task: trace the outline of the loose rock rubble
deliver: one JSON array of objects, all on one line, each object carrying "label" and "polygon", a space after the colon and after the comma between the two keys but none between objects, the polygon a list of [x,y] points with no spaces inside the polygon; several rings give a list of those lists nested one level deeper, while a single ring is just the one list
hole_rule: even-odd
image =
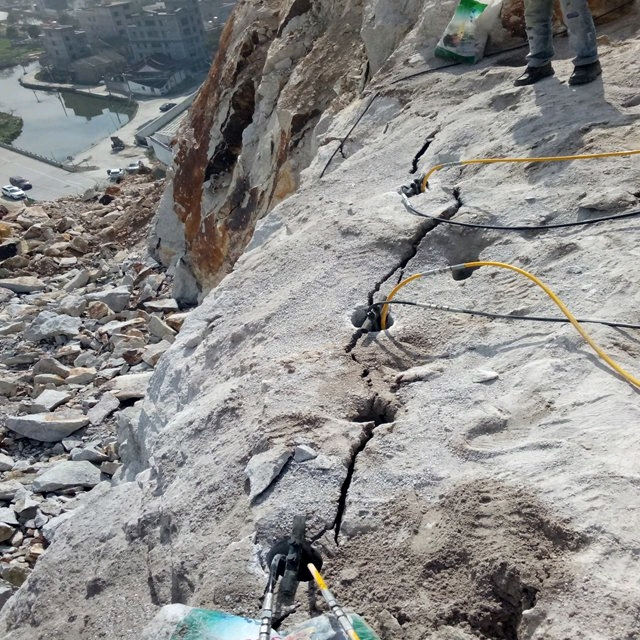
[{"label": "loose rock rubble", "polygon": [[124,438],[118,436],[118,422],[123,412],[143,398],[154,366],[173,341],[186,316],[171,296],[171,276],[147,254],[144,240],[164,184],[149,174],[129,177],[121,185],[110,185],[104,194],[90,193],[81,198],[68,198],[49,204],[0,206],[0,608],[23,582],[54,536],[57,525],[72,515],[78,496],[100,483],[118,479]]}]

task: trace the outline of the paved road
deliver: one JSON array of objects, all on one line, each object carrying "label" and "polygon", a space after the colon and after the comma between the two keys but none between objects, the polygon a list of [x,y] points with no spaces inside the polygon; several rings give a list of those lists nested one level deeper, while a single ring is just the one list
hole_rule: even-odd
[{"label": "paved road", "polygon": [[[135,160],[140,159],[149,164],[145,154],[146,148],[134,146],[134,132],[144,124],[160,115],[159,106],[168,100],[179,103],[188,95],[165,97],[139,100],[139,106],[135,117],[115,133],[127,144],[125,149],[117,153],[112,152],[109,136],[76,156],[73,161],[81,166],[98,167],[88,171],[80,171],[71,173],[12,151],[0,147],[0,185],[9,184],[9,176],[20,175],[28,179],[33,185],[33,189],[29,191],[28,195],[38,201],[52,201],[64,196],[81,194],[90,188],[96,187],[101,188],[107,184],[107,168],[123,167]],[[7,203],[7,199],[1,196],[0,201]]]}]

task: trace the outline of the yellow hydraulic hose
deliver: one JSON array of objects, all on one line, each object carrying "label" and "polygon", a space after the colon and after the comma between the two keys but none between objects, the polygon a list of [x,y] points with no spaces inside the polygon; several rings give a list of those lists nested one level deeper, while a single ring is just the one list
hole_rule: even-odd
[{"label": "yellow hydraulic hose", "polygon": [[551,162],[581,160],[624,156],[629,155],[636,155],[640,154],[640,150],[626,150],[628,151],[606,152],[594,154],[567,155],[563,156],[537,157],[515,157],[511,158],[507,157],[498,158],[476,159],[464,160],[436,165],[429,169],[423,178],[421,184],[421,192],[425,192],[429,179],[433,173],[443,168],[446,168],[476,164],[517,163],[528,163]]},{"label": "yellow hydraulic hose", "polygon": [[[640,380],[626,371],[604,352],[589,335],[566,306],[551,289],[534,275],[516,266],[500,262],[486,261],[475,261],[412,275],[395,286],[387,297],[386,302],[392,300],[399,290],[416,279],[435,273],[461,268],[475,268],[487,266],[502,268],[510,270],[525,276],[537,285],[550,297],[580,334],[596,353],[602,359],[613,369],[626,380],[640,390]],[[389,309],[389,305],[383,305],[381,315],[381,329],[386,331],[386,323]]]},{"label": "yellow hydraulic hose", "polygon": [[348,617],[336,601],[323,578],[316,568],[312,563],[308,563],[307,567],[331,610],[336,617],[341,627],[350,640],[361,640],[353,627]]}]

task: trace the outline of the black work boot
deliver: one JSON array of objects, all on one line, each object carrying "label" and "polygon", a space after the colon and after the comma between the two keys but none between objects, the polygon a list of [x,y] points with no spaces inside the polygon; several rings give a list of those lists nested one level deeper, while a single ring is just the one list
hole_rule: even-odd
[{"label": "black work boot", "polygon": [[552,76],[555,72],[550,62],[543,65],[535,67],[527,66],[523,74],[514,81],[514,86],[524,86],[533,84],[545,78]]},{"label": "black work boot", "polygon": [[568,81],[568,85],[577,85],[586,84],[591,82],[601,75],[602,71],[601,65],[599,61],[585,65],[575,66],[573,72]]}]

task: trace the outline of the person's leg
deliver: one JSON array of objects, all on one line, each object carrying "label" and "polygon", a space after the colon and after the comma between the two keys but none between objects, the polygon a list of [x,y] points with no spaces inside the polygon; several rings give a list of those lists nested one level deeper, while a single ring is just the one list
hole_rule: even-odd
[{"label": "person's leg", "polygon": [[576,56],[573,61],[575,66],[584,66],[594,63],[598,60],[598,56],[596,38],[596,32],[591,12],[588,5],[587,0],[562,0],[561,3],[566,25],[569,33],[570,42]]},{"label": "person's leg", "polygon": [[577,85],[590,83],[600,76],[602,71],[598,57],[595,26],[593,20],[592,15],[586,0],[561,0],[561,4],[569,34],[571,45],[576,55],[573,60],[574,70],[568,81],[570,85]]},{"label": "person's leg", "polygon": [[515,80],[514,85],[519,86],[530,85],[554,74],[551,61],[554,54],[553,43],[552,18],[553,0],[525,0],[525,21],[529,47],[529,53],[527,57],[527,67],[523,74]]},{"label": "person's leg", "polygon": [[527,62],[529,67],[541,67],[550,62],[554,55],[552,23],[553,0],[525,0],[525,21],[529,47],[529,53],[527,57]]}]

